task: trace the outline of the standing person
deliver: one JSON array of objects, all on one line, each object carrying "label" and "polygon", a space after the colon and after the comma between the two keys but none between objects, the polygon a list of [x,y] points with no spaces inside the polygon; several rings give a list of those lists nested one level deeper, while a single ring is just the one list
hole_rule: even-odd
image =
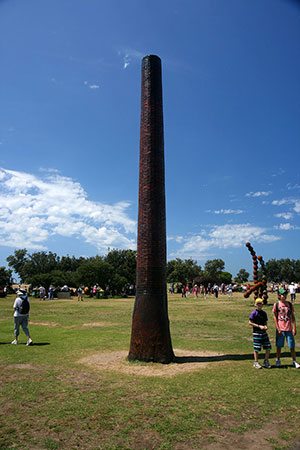
[{"label": "standing person", "polygon": [[296,324],[293,304],[287,300],[287,292],[285,289],[281,288],[278,293],[278,301],[274,304],[273,309],[274,319],[276,327],[276,342],[277,352],[276,367],[281,367],[280,354],[281,356],[281,349],[284,345],[285,337],[289,348],[290,349],[293,361],[293,366],[298,369],[300,369],[300,364],[296,361],[295,342],[294,336],[296,335]]},{"label": "standing person", "polygon": [[210,297],[211,293],[211,285],[212,284],[208,283],[207,288],[207,293]]},{"label": "standing person", "polygon": [[232,293],[233,289],[232,284],[229,284],[228,288],[227,289],[228,291],[228,295],[231,299],[232,297]]},{"label": "standing person", "polygon": [[15,339],[10,344],[18,344],[19,331],[20,325],[21,325],[24,332],[27,337],[27,341],[26,345],[28,346],[32,344],[32,340],[29,333],[28,326],[28,322],[30,306],[29,298],[28,298],[27,294],[19,290],[18,289],[16,298],[13,306],[14,310],[14,331]]},{"label": "standing person", "polygon": [[52,285],[49,287],[48,296],[49,300],[53,300],[54,298],[54,289]]},{"label": "standing person", "polygon": [[261,369],[262,367],[258,361],[258,354],[262,346],[265,351],[265,359],[263,365],[266,368],[272,368],[269,362],[269,358],[271,347],[270,341],[267,332],[268,327],[267,326],[268,319],[267,314],[263,309],[263,300],[260,298],[256,298],[255,305],[256,309],[251,313],[249,320],[249,325],[253,327],[253,337],[254,359],[254,364],[253,364],[256,369]]},{"label": "standing person", "polygon": [[213,288],[214,292],[215,298],[218,298],[219,288],[219,287],[216,283]]},{"label": "standing person", "polygon": [[39,294],[40,300],[45,300],[45,294],[46,292],[44,287],[42,286],[40,286],[39,289]]},{"label": "standing person", "polygon": [[78,302],[79,301],[81,301],[79,300],[83,301],[83,291],[81,287],[79,286],[77,289]]},{"label": "standing person", "polygon": [[296,287],[293,281],[289,286],[288,288],[290,293],[291,302],[294,303],[296,299]]},{"label": "standing person", "polygon": [[199,297],[198,296],[198,290],[199,292],[198,287],[198,286],[196,283],[193,288],[194,299],[195,298]]}]

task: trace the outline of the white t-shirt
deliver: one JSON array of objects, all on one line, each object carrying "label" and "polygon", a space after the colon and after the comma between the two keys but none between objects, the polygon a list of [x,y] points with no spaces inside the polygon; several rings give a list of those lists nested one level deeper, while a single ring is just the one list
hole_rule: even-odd
[{"label": "white t-shirt", "polygon": [[295,285],[289,285],[289,290],[290,294],[295,294],[296,293],[296,289]]},{"label": "white t-shirt", "polygon": [[[22,303],[22,299],[19,297],[18,296],[15,300],[13,307],[15,308],[14,317],[18,317],[20,316],[24,317],[29,315],[29,311],[27,314],[20,314],[18,308],[20,308],[20,307]],[[27,296],[28,303],[29,301],[29,307],[30,305],[29,299]]]}]

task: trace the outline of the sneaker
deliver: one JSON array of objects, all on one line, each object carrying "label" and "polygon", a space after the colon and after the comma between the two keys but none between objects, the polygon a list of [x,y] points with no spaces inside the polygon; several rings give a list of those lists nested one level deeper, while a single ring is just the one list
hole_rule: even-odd
[{"label": "sneaker", "polygon": [[18,344],[18,343],[17,339],[16,339],[12,341],[11,344]]},{"label": "sneaker", "polygon": [[264,360],[264,368],[270,369],[271,367],[269,360]]},{"label": "sneaker", "polygon": [[33,339],[29,338],[26,344],[28,346],[32,344],[32,340]]},{"label": "sneaker", "polygon": [[257,369],[262,369],[262,366],[258,363],[260,362],[254,362],[253,366]]},{"label": "sneaker", "polygon": [[297,361],[293,361],[293,365],[296,369],[300,369],[300,365]]},{"label": "sneaker", "polygon": [[277,368],[281,368],[281,362],[279,358],[277,361],[276,359],[276,366]]}]

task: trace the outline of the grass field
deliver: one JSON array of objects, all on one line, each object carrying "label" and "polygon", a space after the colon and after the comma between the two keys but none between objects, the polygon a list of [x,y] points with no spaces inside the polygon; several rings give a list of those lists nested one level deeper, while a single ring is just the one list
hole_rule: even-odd
[{"label": "grass field", "polygon": [[[27,347],[25,337],[21,329],[19,345],[9,345],[13,338],[13,296],[0,300],[0,379],[1,385],[0,404],[0,449],[177,449],[272,449],[300,449],[300,371],[292,368],[290,355],[286,346],[282,358],[283,368],[275,369],[274,325],[271,310],[276,297],[271,295],[265,309],[269,317],[269,334],[272,344],[271,358],[272,370],[257,370],[253,368],[252,343],[252,331],[248,324],[249,315],[253,308],[253,299],[245,300],[241,294],[235,294],[231,300],[226,297],[214,298],[183,299],[178,295],[169,295],[169,315],[173,347],[180,357],[177,362],[165,367],[159,364],[130,363],[124,359],[129,347],[132,311],[134,299],[95,300],[89,299],[79,303],[75,300],[58,300],[42,302],[32,298],[29,328],[34,345]],[[296,303],[295,307],[299,330],[297,356],[300,360],[300,306]]]}]

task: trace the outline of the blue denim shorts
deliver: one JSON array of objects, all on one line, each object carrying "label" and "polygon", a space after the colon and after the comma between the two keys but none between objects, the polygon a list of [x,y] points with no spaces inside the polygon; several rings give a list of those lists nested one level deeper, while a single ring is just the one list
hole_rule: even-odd
[{"label": "blue denim shorts", "polygon": [[278,331],[276,331],[276,347],[284,347],[284,342],[286,337],[287,344],[290,349],[296,348],[295,347],[295,342],[294,337],[292,331],[282,331],[280,336],[278,333]]}]

